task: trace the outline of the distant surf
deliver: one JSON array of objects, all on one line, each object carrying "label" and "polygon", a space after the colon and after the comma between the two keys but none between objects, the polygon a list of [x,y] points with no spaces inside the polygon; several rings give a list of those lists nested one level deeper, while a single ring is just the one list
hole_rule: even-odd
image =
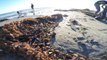
[{"label": "distant surf", "polygon": [[[35,14],[38,15],[50,15],[51,12],[51,15],[53,10],[54,12],[54,9],[53,8],[45,7],[43,8],[35,8]],[[17,11],[12,11],[14,12],[11,12],[0,14],[0,20],[5,19],[11,19],[19,17],[18,16]],[[19,12],[20,12],[22,16],[32,16],[33,14],[32,13],[32,9],[25,9],[23,10],[19,10]]]}]

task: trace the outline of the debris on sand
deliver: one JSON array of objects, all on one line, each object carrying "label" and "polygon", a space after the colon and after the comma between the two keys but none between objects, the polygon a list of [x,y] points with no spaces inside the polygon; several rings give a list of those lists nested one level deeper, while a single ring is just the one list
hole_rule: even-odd
[{"label": "debris on sand", "polygon": [[62,51],[52,48],[52,44],[54,44],[51,40],[54,36],[55,38],[56,33],[54,31],[55,27],[57,27],[59,22],[60,22],[62,18],[63,19],[62,15],[60,14],[54,14],[56,15],[48,16],[41,17],[35,18],[27,18],[21,21],[11,22],[13,23],[7,24],[6,24],[0,28],[0,34],[1,32],[0,39],[0,49],[6,54],[12,53],[18,56],[20,56],[24,57],[25,60],[89,60],[88,58],[77,53],[71,53],[73,54],[68,53],[60,52]]}]

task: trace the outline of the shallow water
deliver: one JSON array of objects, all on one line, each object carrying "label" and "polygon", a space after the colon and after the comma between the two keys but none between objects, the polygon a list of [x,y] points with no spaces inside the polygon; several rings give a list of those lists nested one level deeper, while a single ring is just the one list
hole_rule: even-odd
[{"label": "shallow water", "polygon": [[[36,15],[49,15],[55,13],[54,11],[53,13],[54,9],[52,8],[35,8],[35,10],[34,10]],[[3,13],[5,14],[0,14],[0,20],[3,19],[11,19],[19,17],[18,16],[17,11],[12,11],[14,12]],[[33,15],[32,10],[33,9],[24,9],[26,10],[22,10],[18,11],[21,13],[21,16],[32,16]]]}]

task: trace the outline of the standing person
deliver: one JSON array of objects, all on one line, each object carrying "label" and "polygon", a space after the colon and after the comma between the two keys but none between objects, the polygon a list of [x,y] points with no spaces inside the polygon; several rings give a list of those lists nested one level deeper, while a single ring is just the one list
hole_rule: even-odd
[{"label": "standing person", "polygon": [[18,18],[22,17],[20,16],[20,12],[18,10],[17,13],[19,15]]},{"label": "standing person", "polygon": [[33,15],[35,15],[34,6],[35,5],[31,4],[31,8],[33,13]]},{"label": "standing person", "polygon": [[32,4],[31,3],[31,8],[34,9],[34,5]]},{"label": "standing person", "polygon": [[[106,12],[106,8],[105,4],[106,6],[107,2],[106,0],[100,0],[96,2],[95,3],[94,5],[96,9],[95,15],[96,17],[94,18],[99,19],[104,19],[105,17]],[[100,16],[96,16],[100,14],[101,7],[100,7],[102,4],[103,12],[102,10],[102,15]],[[105,6],[105,9],[104,7]]]}]

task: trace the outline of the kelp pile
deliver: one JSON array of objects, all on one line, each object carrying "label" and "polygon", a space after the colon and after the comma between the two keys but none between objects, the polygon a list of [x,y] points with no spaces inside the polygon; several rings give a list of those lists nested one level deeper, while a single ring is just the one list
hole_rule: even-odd
[{"label": "kelp pile", "polygon": [[[34,44],[33,47],[26,43],[14,42],[15,43],[11,42],[9,42],[4,44],[2,42],[2,49],[5,50],[5,53],[11,53],[15,54],[19,56],[21,56],[25,58],[25,60],[59,60],[57,59],[62,60],[72,60],[70,59],[75,60],[79,60],[77,59],[82,60],[89,60],[87,58],[82,56],[78,54],[72,54],[74,53],[70,54],[66,53],[66,54],[62,52],[61,52],[58,50],[54,49],[49,46],[37,45],[36,44],[34,48]],[[8,48],[8,52],[7,50]]]},{"label": "kelp pile", "polygon": [[52,48],[52,46],[54,42],[51,40],[54,40],[56,33],[54,31],[55,27],[57,27],[59,22],[62,21],[63,18],[61,14],[54,14],[56,15],[48,16],[41,17],[35,18],[27,18],[21,21],[19,21],[13,22],[9,24],[5,24],[4,26],[0,27],[0,49],[2,49],[3,54],[7,54],[12,53],[18,56],[20,56],[24,57],[24,60],[90,60],[84,56],[81,55],[76,53],[77,54],[73,53],[64,53],[59,50],[58,50],[54,48]]}]

